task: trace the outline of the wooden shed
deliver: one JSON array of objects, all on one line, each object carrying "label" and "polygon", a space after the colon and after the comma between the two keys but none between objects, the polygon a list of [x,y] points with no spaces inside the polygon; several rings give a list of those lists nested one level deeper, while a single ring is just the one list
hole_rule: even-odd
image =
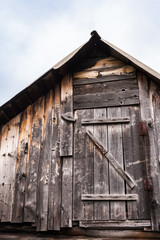
[{"label": "wooden shed", "polygon": [[[21,233],[23,230],[23,239],[41,239],[37,237],[42,235],[44,239],[54,239],[55,235],[82,235],[90,237],[121,238],[143,238],[160,239],[160,74],[156,72],[121,50],[100,37],[94,30],[88,42],[77,49],[52,68],[37,80],[6,103],[0,109],[0,239],[22,239]],[[30,238],[26,234],[32,234]]]}]

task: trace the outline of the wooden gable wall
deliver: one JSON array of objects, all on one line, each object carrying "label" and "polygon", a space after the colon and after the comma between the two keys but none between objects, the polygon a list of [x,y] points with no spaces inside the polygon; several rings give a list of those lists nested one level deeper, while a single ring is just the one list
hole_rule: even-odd
[{"label": "wooden gable wall", "polygon": [[[140,105],[140,120],[147,123],[147,128],[148,134],[140,136],[143,149],[143,160],[145,160],[143,166],[147,174],[147,178],[152,180],[153,190],[149,192],[149,212],[151,212],[152,229],[156,231],[159,229],[160,215],[160,192],[159,188],[160,182],[159,176],[160,148],[160,137],[159,133],[160,123],[160,90],[159,86],[145,76],[142,72],[138,72],[134,67],[110,56],[98,57],[93,56],[81,63],[73,73],[68,74],[58,83],[47,94],[40,97],[38,101],[27,107],[25,111],[15,117],[1,128],[0,149],[0,222],[25,223],[29,222],[36,226],[37,231],[58,230],[65,227],[72,227],[72,221],[78,219],[75,212],[72,217],[72,205],[74,205],[76,200],[72,198],[72,192],[74,189],[73,182],[75,182],[73,171],[73,164],[76,148],[72,147],[78,137],[78,132],[75,133],[75,126],[79,127],[75,112],[84,109],[91,109],[88,118],[92,118],[92,110],[102,108],[101,114],[103,114],[104,109],[117,108],[126,115],[124,106],[131,106],[135,107]],[[86,164],[86,168],[90,169],[91,166]],[[84,167],[79,163],[78,168]],[[75,140],[73,140],[73,134],[75,134]],[[77,182],[77,191],[79,186]]]}]

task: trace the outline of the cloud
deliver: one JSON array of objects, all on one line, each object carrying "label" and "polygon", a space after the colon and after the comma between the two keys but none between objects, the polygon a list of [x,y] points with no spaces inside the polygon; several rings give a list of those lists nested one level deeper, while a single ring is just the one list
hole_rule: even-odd
[{"label": "cloud", "polygon": [[76,1],[70,0],[66,1],[44,0],[4,0],[0,0],[0,81],[1,85],[0,92],[0,104],[2,104],[39,77],[56,63],[76,48],[88,40],[90,32],[95,28],[103,38],[111,42],[122,49],[145,63],[156,70],[160,72],[159,60],[160,62],[160,45],[159,47],[160,35],[157,29],[160,29],[160,18],[159,14],[160,4],[158,0],[151,1],[147,0],[136,1],[130,0],[109,0],[103,1],[87,0]]}]

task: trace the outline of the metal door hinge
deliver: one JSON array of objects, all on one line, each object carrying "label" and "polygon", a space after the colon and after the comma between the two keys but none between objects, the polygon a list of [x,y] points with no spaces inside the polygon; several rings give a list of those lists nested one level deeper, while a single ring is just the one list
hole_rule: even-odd
[{"label": "metal door hinge", "polygon": [[152,180],[151,179],[148,179],[144,180],[144,187],[145,191],[152,191],[153,189]]},{"label": "metal door hinge", "polygon": [[138,126],[139,136],[147,136],[148,134],[148,132],[147,123],[144,121],[140,122],[139,121]]}]

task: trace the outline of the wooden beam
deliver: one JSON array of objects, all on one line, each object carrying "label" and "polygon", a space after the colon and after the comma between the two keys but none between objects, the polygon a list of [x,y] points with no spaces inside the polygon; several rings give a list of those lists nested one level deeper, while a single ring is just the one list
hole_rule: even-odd
[{"label": "wooden beam", "polygon": [[90,84],[100,83],[105,82],[116,81],[128,79],[136,79],[136,74],[132,74],[134,75],[118,75],[120,76],[113,75],[112,77],[112,75],[104,77],[93,79],[95,78],[89,78],[91,79],[86,78],[80,79],[74,79],[73,84],[73,86],[79,85]]},{"label": "wooden beam", "polygon": [[125,200],[130,201],[137,201],[138,199],[138,195],[136,194],[82,194],[81,196],[81,200],[85,200],[90,201],[88,200],[94,201],[92,200],[97,201],[123,201]]},{"label": "wooden beam", "polygon": [[108,228],[112,229],[116,228],[116,229],[120,228],[131,229],[133,228],[138,229],[143,229],[145,227],[150,227],[151,225],[150,220],[142,220],[138,221],[80,221],[79,224],[80,227],[91,228]]},{"label": "wooden beam", "polygon": [[136,184],[134,182],[131,178],[121,167],[114,158],[110,152],[108,152],[99,140],[89,131],[87,131],[87,133],[90,138],[93,142],[100,150],[108,160],[121,176],[127,183],[131,188],[134,188]]},{"label": "wooden beam", "polygon": [[102,118],[98,119],[83,119],[81,123],[83,124],[81,125],[86,125],[101,124],[113,124],[118,123],[116,124],[123,123],[128,123],[130,122],[130,118]]}]

